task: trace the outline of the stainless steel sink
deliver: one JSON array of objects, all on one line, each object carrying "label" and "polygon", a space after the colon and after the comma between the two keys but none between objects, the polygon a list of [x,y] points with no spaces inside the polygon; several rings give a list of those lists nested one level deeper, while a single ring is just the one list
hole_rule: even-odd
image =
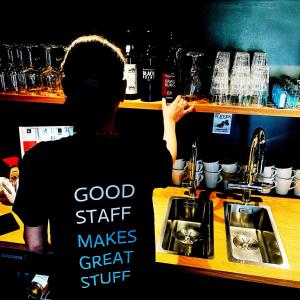
[{"label": "stainless steel sink", "polygon": [[169,202],[166,218],[160,238],[158,246],[158,251],[163,252],[194,257],[208,258],[212,258],[214,253],[213,240],[213,206],[211,200],[194,200],[184,197],[172,197]]},{"label": "stainless steel sink", "polygon": [[289,268],[288,260],[275,223],[270,207],[266,206],[259,206],[238,204],[236,203],[225,202],[224,204],[227,245],[227,252],[229,261],[284,268]]}]

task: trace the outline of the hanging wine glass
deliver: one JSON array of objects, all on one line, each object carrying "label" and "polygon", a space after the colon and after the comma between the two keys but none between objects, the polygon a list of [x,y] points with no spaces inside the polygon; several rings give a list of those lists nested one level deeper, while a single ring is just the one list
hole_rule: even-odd
[{"label": "hanging wine glass", "polygon": [[45,51],[45,65],[42,69],[41,71],[42,89],[42,95],[48,96],[52,96],[58,92],[59,88],[59,75],[55,69],[53,68],[51,58],[51,50],[53,46],[51,45],[42,45]]},{"label": "hanging wine glass", "polygon": [[184,98],[188,101],[193,101],[201,98],[202,84],[201,80],[201,76],[199,62],[199,58],[203,56],[204,54],[200,52],[195,52],[191,51],[186,53],[187,57],[192,57],[192,61],[191,68],[185,82]]},{"label": "hanging wine glass", "polygon": [[25,94],[27,91],[26,81],[25,68],[23,59],[23,55],[22,50],[20,45],[16,46],[15,47],[16,58],[16,62],[17,80],[18,90],[17,92],[21,94]]},{"label": "hanging wine glass", "polygon": [[13,93],[19,92],[18,91],[17,76],[17,72],[16,67],[14,63],[14,60],[12,50],[12,45],[5,44],[4,46],[6,50],[7,60],[7,64],[4,73],[4,92]]},{"label": "hanging wine glass", "polygon": [[52,49],[55,49],[54,57],[53,58],[54,62],[53,67],[57,74],[57,88],[56,93],[58,96],[62,96],[64,95],[61,83],[61,80],[63,76],[63,73],[61,68],[61,64],[64,58],[65,54],[67,50],[67,47],[63,45],[52,45]]},{"label": "hanging wine glass", "polygon": [[32,53],[32,49],[39,47],[36,45],[28,44],[23,46],[27,49],[27,58],[28,62],[27,63],[27,67],[25,70],[25,79],[26,83],[27,93],[32,95],[41,94],[41,84],[40,75],[38,71],[33,65]]},{"label": "hanging wine glass", "polygon": [[0,93],[5,92],[5,72],[4,68],[3,61],[2,57],[0,57],[0,92],[2,92]]}]

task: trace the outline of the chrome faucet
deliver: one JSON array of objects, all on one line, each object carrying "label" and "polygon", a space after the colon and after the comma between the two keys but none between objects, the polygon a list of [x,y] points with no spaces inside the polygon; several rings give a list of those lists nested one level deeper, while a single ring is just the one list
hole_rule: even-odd
[{"label": "chrome faucet", "polygon": [[190,161],[189,180],[188,185],[189,193],[189,197],[194,200],[195,200],[196,194],[197,185],[196,172],[197,151],[197,143],[195,140],[192,145],[192,152]]},{"label": "chrome faucet", "polygon": [[242,182],[228,182],[228,189],[238,189],[243,190],[242,200],[244,204],[248,203],[251,199],[251,192],[254,190],[259,191],[265,193],[269,192],[272,186],[271,184],[264,183],[258,181],[257,175],[263,172],[266,143],[266,138],[265,131],[261,128],[256,128],[254,131],[251,142],[249,158],[246,173],[245,171],[245,176]]}]

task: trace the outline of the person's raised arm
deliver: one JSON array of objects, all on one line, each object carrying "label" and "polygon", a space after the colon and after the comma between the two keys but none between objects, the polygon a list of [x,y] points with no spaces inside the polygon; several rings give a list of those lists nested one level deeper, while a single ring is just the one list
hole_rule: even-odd
[{"label": "person's raised arm", "polygon": [[187,102],[181,96],[177,96],[173,102],[169,104],[166,103],[166,99],[162,98],[162,108],[163,116],[164,132],[163,139],[166,141],[167,147],[171,155],[174,163],[177,156],[177,148],[176,127],[176,123],[185,115],[194,110],[194,106],[189,106]]},{"label": "person's raised arm", "polygon": [[24,238],[26,246],[27,249],[31,251],[39,253],[43,253],[47,252],[48,247],[47,240],[47,226],[45,225],[37,226],[33,227],[24,225]]}]

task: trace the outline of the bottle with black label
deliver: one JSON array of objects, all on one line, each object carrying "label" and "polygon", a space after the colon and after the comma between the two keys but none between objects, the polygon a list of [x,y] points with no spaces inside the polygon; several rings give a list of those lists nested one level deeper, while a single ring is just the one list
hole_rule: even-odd
[{"label": "bottle with black label", "polygon": [[141,61],[140,76],[140,88],[141,100],[146,102],[150,102],[157,101],[161,100],[161,95],[160,76],[158,66],[158,58],[155,45],[153,39],[153,33],[151,29],[147,29],[145,39],[146,43],[144,49],[142,53]]},{"label": "bottle with black label", "polygon": [[169,41],[167,50],[165,54],[164,55],[164,60],[162,66],[162,87],[161,89],[162,97],[166,98],[167,102],[171,102],[175,99],[177,91],[177,80],[176,75],[177,71],[176,56],[176,49],[175,45],[173,32],[170,32],[169,37]]},{"label": "bottle with black label", "polygon": [[127,61],[127,62],[124,67],[124,79],[128,80],[127,81],[127,85],[126,87],[125,98],[127,100],[135,100],[139,98],[138,93],[138,76],[137,63],[136,46],[134,42],[134,40],[133,33],[131,29],[127,29],[126,31],[126,35],[125,40],[126,38],[124,50]]}]

